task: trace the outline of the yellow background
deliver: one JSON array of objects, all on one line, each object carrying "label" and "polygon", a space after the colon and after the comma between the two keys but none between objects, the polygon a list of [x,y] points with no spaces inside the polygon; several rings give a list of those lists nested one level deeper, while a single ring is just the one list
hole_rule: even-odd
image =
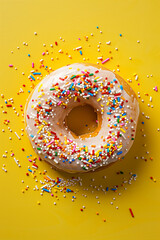
[{"label": "yellow background", "polygon": [[[0,239],[59,239],[107,239],[111,240],[130,239],[151,239],[156,240],[160,238],[160,134],[157,130],[160,126],[160,112],[159,108],[160,98],[159,92],[152,90],[156,85],[160,87],[159,83],[160,75],[160,33],[159,28],[160,22],[159,14],[160,4],[158,0],[130,0],[126,1],[112,0],[91,0],[68,1],[34,0],[0,0],[0,94],[4,94],[4,98],[0,98],[0,126]],[[104,65],[111,69],[120,69],[120,75],[126,79],[132,79],[131,85],[135,91],[141,93],[140,103],[140,107],[145,116],[140,115],[136,139],[132,148],[123,161],[117,163],[108,169],[94,174],[83,175],[83,187],[76,187],[79,191],[75,202],[71,202],[72,195],[66,194],[67,198],[63,198],[63,194],[58,193],[59,201],[47,194],[40,196],[40,192],[32,190],[35,185],[32,176],[26,177],[28,162],[26,156],[34,153],[25,134],[20,140],[14,135],[15,130],[20,136],[24,125],[19,104],[25,105],[28,94],[27,90],[32,90],[28,78],[31,68],[31,62],[35,62],[37,68],[42,57],[42,52],[48,48],[49,55],[44,57],[46,64],[54,69],[73,62],[79,62],[86,58],[88,62],[97,63],[97,57],[102,55],[106,58],[111,55],[114,59]],[[127,191],[122,186],[119,191],[122,195],[108,191],[105,196],[101,191],[94,194],[90,190],[84,191],[91,183],[91,178],[95,178],[94,185],[112,186],[122,184],[122,178],[129,179],[129,172],[137,173],[138,177],[136,181],[126,185]],[[39,171],[46,169],[51,177],[60,176],[64,178],[69,177],[69,175],[56,172],[47,164],[43,162],[39,164]],[[14,105],[20,116],[16,116],[13,109],[6,108],[4,100],[13,97]],[[11,149],[15,153],[15,157],[20,161],[21,168],[18,167],[11,156]],[[79,46],[83,46],[83,56],[72,49]],[[25,91],[18,96],[17,94],[22,84],[26,84]],[[9,119],[11,123],[7,126],[3,123],[4,119]],[[128,208],[133,210],[135,218],[131,218]],[[138,83],[133,77],[136,72],[139,76]],[[2,169],[4,163],[8,172],[6,174]],[[124,175],[117,175],[116,171],[124,171]],[[97,44],[101,42],[100,52],[97,51]],[[22,190],[28,185],[29,189],[23,194]],[[8,64],[14,64],[14,69],[9,69]],[[99,195],[100,204],[98,204],[95,195]],[[72,60],[67,57],[66,52],[72,55]],[[82,213],[80,209],[84,204],[86,208]],[[153,96],[153,102],[149,102],[149,96]],[[85,41],[84,36],[89,36],[89,41]],[[54,43],[56,40],[59,44],[56,49]],[[59,48],[63,50],[63,54],[58,53]],[[27,42],[29,46],[24,46],[22,42]],[[157,182],[150,180],[151,175]],[[3,154],[7,154],[7,158],[2,158]],[[83,198],[82,194],[87,194],[87,198]],[[105,45],[110,40],[111,46]],[[147,104],[154,104],[152,109]],[[44,77],[47,71],[42,70]],[[146,114],[151,119],[145,119]],[[8,131],[8,126],[14,131]],[[25,147],[25,153],[20,149]],[[113,207],[109,202],[114,201]],[[60,40],[60,35],[65,41]],[[54,44],[52,49],[49,44]],[[50,61],[52,56],[55,61]],[[7,114],[1,112],[7,110]],[[33,35],[36,30],[37,36]],[[6,129],[4,134],[1,130]],[[95,213],[100,212],[98,217]],[[45,42],[46,47],[42,47]],[[114,51],[117,46],[118,51]],[[140,124],[144,120],[144,125]],[[141,136],[146,133],[146,137]],[[106,175],[106,180],[102,177]],[[102,221],[106,217],[106,222]],[[118,36],[121,32],[122,37]],[[29,59],[28,54],[32,55]],[[38,200],[41,204],[37,205]],[[52,204],[56,201],[57,205]],[[110,49],[112,53],[108,54]],[[144,104],[141,100],[144,99]]]}]

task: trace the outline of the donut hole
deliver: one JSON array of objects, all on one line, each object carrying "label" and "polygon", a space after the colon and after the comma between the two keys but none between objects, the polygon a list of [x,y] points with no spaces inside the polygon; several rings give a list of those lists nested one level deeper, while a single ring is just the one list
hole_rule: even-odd
[{"label": "donut hole", "polygon": [[67,127],[74,135],[79,136],[86,134],[92,133],[97,129],[98,125],[98,119],[97,112],[92,106],[88,104],[84,104],[84,105],[77,106],[72,109],[66,117],[65,119],[65,123]]}]

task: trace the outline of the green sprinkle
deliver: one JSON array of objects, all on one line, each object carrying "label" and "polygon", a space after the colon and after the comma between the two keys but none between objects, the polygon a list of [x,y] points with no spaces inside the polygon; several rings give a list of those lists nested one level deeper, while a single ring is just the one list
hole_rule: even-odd
[{"label": "green sprinkle", "polygon": [[94,82],[97,82],[97,80],[94,80]]},{"label": "green sprinkle", "polygon": [[82,93],[82,92],[79,88],[79,92]]},{"label": "green sprinkle", "polygon": [[55,152],[55,156],[59,155],[57,154],[59,153]]},{"label": "green sprinkle", "polygon": [[37,148],[37,150],[41,150],[41,148]]},{"label": "green sprinkle", "polygon": [[55,90],[55,88],[51,88],[50,91]]},{"label": "green sprinkle", "polygon": [[80,157],[77,159],[81,160],[83,158]]},{"label": "green sprinkle", "polygon": [[95,74],[91,73],[90,72],[89,76],[93,76]]},{"label": "green sprinkle", "polygon": [[74,79],[76,76],[77,75],[73,75],[70,79]]},{"label": "green sprinkle", "polygon": [[119,117],[117,120],[118,124],[119,122]]},{"label": "green sprinkle", "polygon": [[131,140],[134,140],[134,138],[131,138]]},{"label": "green sprinkle", "polygon": [[93,88],[88,88],[87,91],[89,91]]}]

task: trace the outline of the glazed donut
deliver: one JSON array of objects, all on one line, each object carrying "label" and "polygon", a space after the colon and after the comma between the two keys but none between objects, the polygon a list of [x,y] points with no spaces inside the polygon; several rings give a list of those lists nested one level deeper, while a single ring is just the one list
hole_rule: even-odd
[{"label": "glazed donut", "polygon": [[[101,169],[122,158],[127,153],[134,141],[139,114],[139,106],[136,95],[132,89],[120,76],[109,70],[103,67],[91,64],[75,63],[56,70],[44,78],[36,87],[26,105],[25,115],[26,125],[26,130],[33,148],[42,160],[48,161],[54,168],[71,173],[86,172],[93,171],[97,169]],[[70,112],[78,106],[83,106],[86,104],[92,106],[97,115],[97,128],[92,132],[78,136],[67,127],[66,120]]]}]

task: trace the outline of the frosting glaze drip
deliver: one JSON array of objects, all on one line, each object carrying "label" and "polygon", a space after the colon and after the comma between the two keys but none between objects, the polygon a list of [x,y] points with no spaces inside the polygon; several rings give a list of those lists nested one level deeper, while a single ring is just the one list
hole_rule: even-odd
[{"label": "frosting glaze drip", "polygon": [[[139,111],[138,101],[134,95],[129,96],[112,71],[99,69],[93,66],[76,63],[71,65],[63,67],[53,72],[42,80],[36,87],[26,108],[26,121],[27,125],[26,129],[33,147],[41,158],[49,162],[57,168],[70,172],[81,172],[93,170],[116,161],[121,158],[127,153],[133,142],[135,134]],[[65,126],[64,119],[73,108],[85,104],[90,104],[102,118],[100,129],[87,137],[83,136],[75,137],[73,133]]]}]

